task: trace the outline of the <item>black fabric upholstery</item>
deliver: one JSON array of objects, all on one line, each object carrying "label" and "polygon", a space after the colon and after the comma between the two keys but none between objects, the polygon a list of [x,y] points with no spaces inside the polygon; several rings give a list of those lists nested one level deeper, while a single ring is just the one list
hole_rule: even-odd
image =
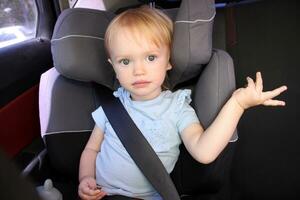
[{"label": "black fabric upholstery", "polygon": [[79,164],[80,156],[89,138],[91,131],[85,132],[63,132],[59,134],[54,134],[45,136],[45,141],[47,145],[47,150],[50,162],[54,169],[56,169],[59,174],[65,177],[68,177],[74,181],[77,181],[78,179]]},{"label": "black fabric upholstery", "polygon": [[184,146],[185,145],[181,145],[180,150],[180,156],[178,161],[171,175],[174,182],[178,191],[182,195],[186,195],[204,197],[206,196],[213,197],[219,196],[219,192],[221,191],[225,184],[229,179],[231,162],[233,158],[236,143],[229,143],[227,146],[214,162],[207,165],[199,163],[193,159]]}]

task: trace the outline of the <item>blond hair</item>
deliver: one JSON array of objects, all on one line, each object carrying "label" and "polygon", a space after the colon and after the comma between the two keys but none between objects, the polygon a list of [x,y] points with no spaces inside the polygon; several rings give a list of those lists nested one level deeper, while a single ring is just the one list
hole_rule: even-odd
[{"label": "blond hair", "polygon": [[151,8],[147,6],[143,6],[138,8],[126,10],[114,18],[109,25],[106,31],[105,36],[105,48],[109,57],[110,57],[110,45],[114,34],[118,33],[121,34],[124,30],[128,31],[137,41],[138,36],[143,36],[146,40],[154,43],[158,47],[162,45],[166,45],[171,50],[172,40],[173,24],[169,17],[168,17],[163,13],[155,8]]}]

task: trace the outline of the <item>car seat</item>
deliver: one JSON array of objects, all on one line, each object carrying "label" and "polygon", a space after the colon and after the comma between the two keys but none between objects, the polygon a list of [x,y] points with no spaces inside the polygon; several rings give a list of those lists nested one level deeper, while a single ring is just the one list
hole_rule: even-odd
[{"label": "car seat", "polygon": [[[83,8],[67,9],[60,15],[55,26],[51,44],[54,66],[40,77],[39,101],[41,132],[47,150],[46,163],[52,170],[48,178],[52,178],[55,186],[61,191],[65,199],[77,199],[77,194],[79,159],[95,123],[90,115],[99,105],[99,100],[92,82],[95,82],[113,89],[118,87],[113,70],[106,58],[103,41],[105,31],[110,21],[116,15],[108,11],[102,11]],[[173,68],[168,75],[171,89],[186,88],[192,89],[192,104],[204,128],[208,127],[222,106],[232,93],[235,88],[235,79],[232,59],[226,52],[212,48],[212,27],[215,14],[214,1],[210,0],[205,1],[187,0],[182,2],[180,8],[164,10],[174,21],[174,39],[171,60]],[[231,161],[233,155],[234,143],[237,139],[237,135],[235,131],[231,141],[215,161],[210,164],[200,164],[191,157],[182,144],[179,159],[171,176],[178,191],[183,199],[215,199],[228,179]]]}]

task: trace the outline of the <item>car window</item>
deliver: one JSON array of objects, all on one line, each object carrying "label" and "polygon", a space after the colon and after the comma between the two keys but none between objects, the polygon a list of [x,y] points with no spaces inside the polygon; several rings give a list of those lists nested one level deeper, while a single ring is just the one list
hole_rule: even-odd
[{"label": "car window", "polygon": [[36,5],[35,0],[1,0],[0,3],[0,48],[18,43],[35,37],[36,33],[37,21],[37,9]]}]

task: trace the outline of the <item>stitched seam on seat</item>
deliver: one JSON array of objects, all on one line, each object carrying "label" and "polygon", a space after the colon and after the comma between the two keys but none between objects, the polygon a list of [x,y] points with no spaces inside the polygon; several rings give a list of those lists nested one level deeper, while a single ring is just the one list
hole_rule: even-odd
[{"label": "stitched seam on seat", "polygon": [[48,132],[47,132],[43,135],[49,135],[53,134],[66,133],[77,132],[75,133],[80,132],[84,132],[93,131],[91,129],[89,130],[76,130],[62,131]]},{"label": "stitched seam on seat", "polygon": [[213,16],[211,18],[207,19],[202,19],[190,20],[192,21],[188,20],[181,20],[173,22],[176,24],[177,23],[190,23],[205,22],[209,22],[213,20],[215,18],[216,12],[214,12]]},{"label": "stitched seam on seat", "polygon": [[58,41],[70,38],[86,38],[93,39],[104,40],[103,38],[91,36],[85,35],[69,35],[65,36],[61,37],[62,38],[52,39],[51,42],[53,42]]}]

